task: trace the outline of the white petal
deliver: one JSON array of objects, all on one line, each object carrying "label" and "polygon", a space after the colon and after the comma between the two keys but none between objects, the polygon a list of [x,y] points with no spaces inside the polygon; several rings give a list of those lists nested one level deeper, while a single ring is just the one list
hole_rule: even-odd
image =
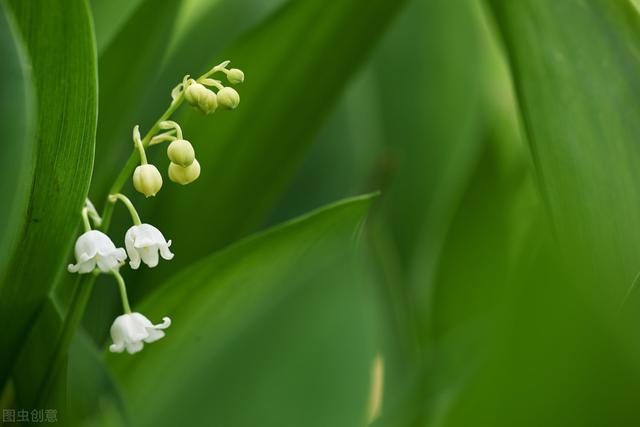
[{"label": "white petal", "polygon": [[124,350],[125,346],[123,342],[118,342],[120,343],[115,343],[110,345],[109,348],[110,351],[116,353],[120,353]]},{"label": "white petal", "polygon": [[119,267],[119,263],[114,256],[98,256],[97,260],[97,264],[99,268],[102,272],[108,272],[114,269],[115,268]]},{"label": "white petal", "polygon": [[143,262],[151,268],[152,268],[158,265],[159,259],[158,249],[153,246],[149,247],[146,247],[139,250],[139,253],[141,257]]},{"label": "white petal", "polygon": [[164,318],[163,316],[163,323],[152,326],[156,329],[167,329],[171,324],[172,323],[170,318],[165,316]]},{"label": "white petal", "polygon": [[137,237],[134,243],[134,247],[137,249],[141,249],[147,247],[154,246],[156,242],[147,237]]},{"label": "white petal", "polygon": [[145,329],[149,327],[153,327],[153,325],[149,319],[145,316],[138,312],[134,312],[129,315],[131,318],[133,322],[135,322],[138,327],[142,329]]},{"label": "white petal", "polygon": [[129,263],[132,269],[138,269],[140,265],[140,257],[134,245],[134,239],[132,229],[131,231],[131,227],[127,232],[125,238],[125,244],[130,261]]},{"label": "white petal", "polygon": [[126,251],[122,248],[117,248],[115,253],[113,255],[116,259],[118,262],[122,262],[126,260],[127,256],[127,255]]},{"label": "white petal", "polygon": [[91,249],[91,252],[85,252],[78,254],[76,254],[76,258],[79,265],[80,264],[86,262],[92,259],[96,256],[98,252],[97,249]]},{"label": "white petal", "polygon": [[72,273],[75,273],[84,274],[92,272],[95,267],[96,262],[94,258],[84,262],[79,262],[75,265],[71,264],[68,265],[68,271]]},{"label": "white petal", "polygon": [[138,341],[130,343],[126,343],[126,347],[127,351],[129,354],[133,354],[138,352],[142,350],[144,345],[142,341]]},{"label": "white petal", "polygon": [[79,273],[82,274],[88,273],[92,272],[95,268],[96,266],[96,262],[95,258],[87,261],[79,265]]},{"label": "white petal", "polygon": [[171,246],[171,241],[170,241],[165,245],[160,245],[159,247],[161,256],[166,260],[170,260],[173,259],[174,255],[169,249],[170,244]]},{"label": "white petal", "polygon": [[143,340],[147,343],[151,343],[156,341],[164,337],[165,333],[161,330],[157,330],[152,328],[150,328],[148,332],[149,332],[149,336],[145,339]]}]

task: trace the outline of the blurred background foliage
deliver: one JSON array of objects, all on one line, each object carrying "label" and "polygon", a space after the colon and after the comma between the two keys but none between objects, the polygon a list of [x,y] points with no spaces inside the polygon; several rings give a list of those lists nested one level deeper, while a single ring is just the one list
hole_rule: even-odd
[{"label": "blurred background foliage", "polygon": [[[360,426],[419,427],[462,426],[636,426],[640,421],[640,342],[637,331],[640,303],[635,287],[639,270],[640,150],[640,23],[636,1],[597,0],[402,0],[110,0],[3,0],[0,30],[0,116],[5,142],[0,145],[0,252],[0,319],[5,327],[0,343],[2,408],[56,407],[63,426]],[[144,220],[157,225],[174,244],[175,259],[152,270],[124,271],[135,308],[155,319],[168,314],[174,321],[166,338],[134,356],[106,353],[110,323],[120,313],[118,296],[111,277],[98,278],[79,328],[69,343],[63,321],[77,284],[63,269],[74,240],[80,207],[86,194],[101,208],[111,182],[130,154],[130,130],[136,123],[146,130],[167,106],[170,90],[185,73],[197,75],[225,58],[247,73],[239,109],[204,117],[184,107],[176,116],[197,151],[203,174],[193,185],[179,189],[167,181],[160,195],[148,201],[127,188]],[[110,235],[118,245],[130,222],[126,211],[117,209]],[[162,148],[149,154],[162,171],[168,166]]]}]

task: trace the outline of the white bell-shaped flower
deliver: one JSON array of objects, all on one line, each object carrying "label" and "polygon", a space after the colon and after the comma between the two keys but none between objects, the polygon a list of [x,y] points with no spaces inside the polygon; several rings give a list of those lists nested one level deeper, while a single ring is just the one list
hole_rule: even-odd
[{"label": "white bell-shaped flower", "polygon": [[164,329],[168,328],[171,324],[171,319],[168,317],[163,317],[163,322],[157,325],[153,325],[150,320],[140,313],[134,312],[121,315],[116,318],[111,327],[110,331],[113,343],[109,348],[110,351],[120,353],[126,350],[130,354],[136,353],[143,349],[144,343],[151,343],[157,341],[165,336]]},{"label": "white bell-shaped flower", "polygon": [[149,224],[141,224],[130,227],[125,236],[125,244],[130,260],[130,265],[132,269],[138,269],[141,261],[152,268],[158,265],[159,259],[159,253],[166,260],[170,260],[175,256],[169,249],[171,241],[167,242],[161,232],[155,227]]},{"label": "white bell-shaped flower", "polygon": [[125,250],[122,248],[117,248],[107,235],[97,230],[90,230],[78,237],[75,246],[75,255],[77,263],[68,265],[68,271],[72,273],[90,273],[97,267],[103,272],[108,272],[119,267],[120,263],[124,261],[127,257]]}]

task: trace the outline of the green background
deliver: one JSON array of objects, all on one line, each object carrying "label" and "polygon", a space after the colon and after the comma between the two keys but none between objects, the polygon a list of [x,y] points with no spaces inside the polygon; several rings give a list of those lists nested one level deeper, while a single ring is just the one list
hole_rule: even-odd
[{"label": "green background", "polygon": [[[640,263],[640,15],[631,0],[339,0],[1,0],[0,5],[0,363],[0,406],[5,410],[55,408],[61,426],[309,426],[313,427],[634,426],[640,424],[640,299],[636,290]],[[144,218],[173,240],[174,259],[151,270],[122,268],[133,307],[157,323],[165,315],[174,321],[165,338],[134,355],[108,353],[109,329],[121,306],[113,277],[100,276],[94,285],[66,272],[80,227],[80,211],[87,196],[102,210],[109,187],[132,150],[130,132],[137,123],[145,133],[170,102],[170,90],[187,74],[197,76],[226,59],[246,73],[238,109],[204,116],[184,105],[174,116],[194,146],[203,171],[197,181],[182,188],[167,179],[165,147],[149,148],[148,156],[166,178],[156,198],[144,199],[128,182],[124,189]],[[125,209],[117,206],[109,235],[119,247],[131,221]]]}]

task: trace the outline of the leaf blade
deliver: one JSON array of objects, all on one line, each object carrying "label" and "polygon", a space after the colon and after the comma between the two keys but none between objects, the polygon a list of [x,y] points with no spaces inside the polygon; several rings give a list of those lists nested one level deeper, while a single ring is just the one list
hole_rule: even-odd
[{"label": "leaf blade", "polygon": [[[372,323],[362,318],[362,307],[369,305],[359,298],[365,292],[358,286],[337,279],[353,279],[353,238],[371,201],[370,195],[344,201],[245,240],[196,264],[171,279],[144,301],[138,309],[153,319],[169,314],[174,320],[166,338],[135,357],[111,354],[107,359],[120,383],[127,402],[136,408],[134,422],[143,424],[170,425],[179,418],[189,423],[197,424],[214,419],[223,425],[299,425],[301,416],[315,414],[307,425],[353,425],[364,416],[368,391],[368,359],[373,357]],[[287,399],[305,399],[310,394],[315,397],[294,405],[288,415],[264,412],[272,404],[284,405]],[[272,347],[266,343],[282,340],[283,333],[291,355],[291,363],[279,363],[277,343]],[[165,372],[164,381],[171,386],[158,390],[151,399],[145,391],[158,372]],[[254,389],[252,401],[255,411],[233,411],[245,400]],[[315,390],[301,393],[304,381],[320,381]],[[317,351],[316,370],[308,366],[310,351]],[[332,360],[335,373],[330,374],[322,359]],[[313,408],[316,397],[323,401],[327,410]],[[176,414],[167,403],[177,404],[184,410]],[[199,395],[208,402],[216,401],[214,408],[193,396]],[[318,303],[327,297],[335,304],[330,306]],[[255,359],[256,346],[262,349],[262,356]],[[283,372],[287,365],[300,374]],[[327,307],[332,308],[332,320],[325,315]],[[330,343],[343,344],[344,348],[324,346]],[[353,321],[354,326],[344,323],[345,315]],[[238,370],[237,360],[247,370],[242,372]],[[246,380],[252,384],[250,389],[241,386]],[[187,389],[200,391],[196,393],[183,393]],[[291,316],[298,316],[298,322],[291,322]],[[300,316],[306,320],[301,330]],[[348,369],[351,375],[344,376],[343,369]],[[357,403],[352,407],[345,402]]]},{"label": "leaf blade", "polygon": [[[31,59],[38,112],[38,122],[36,131],[37,151],[33,184],[25,227],[22,231],[20,244],[13,256],[7,277],[1,289],[0,301],[0,321],[14,326],[2,336],[0,347],[12,351],[3,351],[0,357],[0,384],[5,380],[30,319],[44,301],[64,267],[78,223],[78,215],[86,197],[92,168],[95,133],[97,117],[96,64],[94,40],[90,15],[84,1],[76,0],[62,4],[57,0],[48,0],[44,2],[26,1],[12,1],[8,3],[19,27]],[[38,260],[38,268],[33,268],[33,260]]]}]

